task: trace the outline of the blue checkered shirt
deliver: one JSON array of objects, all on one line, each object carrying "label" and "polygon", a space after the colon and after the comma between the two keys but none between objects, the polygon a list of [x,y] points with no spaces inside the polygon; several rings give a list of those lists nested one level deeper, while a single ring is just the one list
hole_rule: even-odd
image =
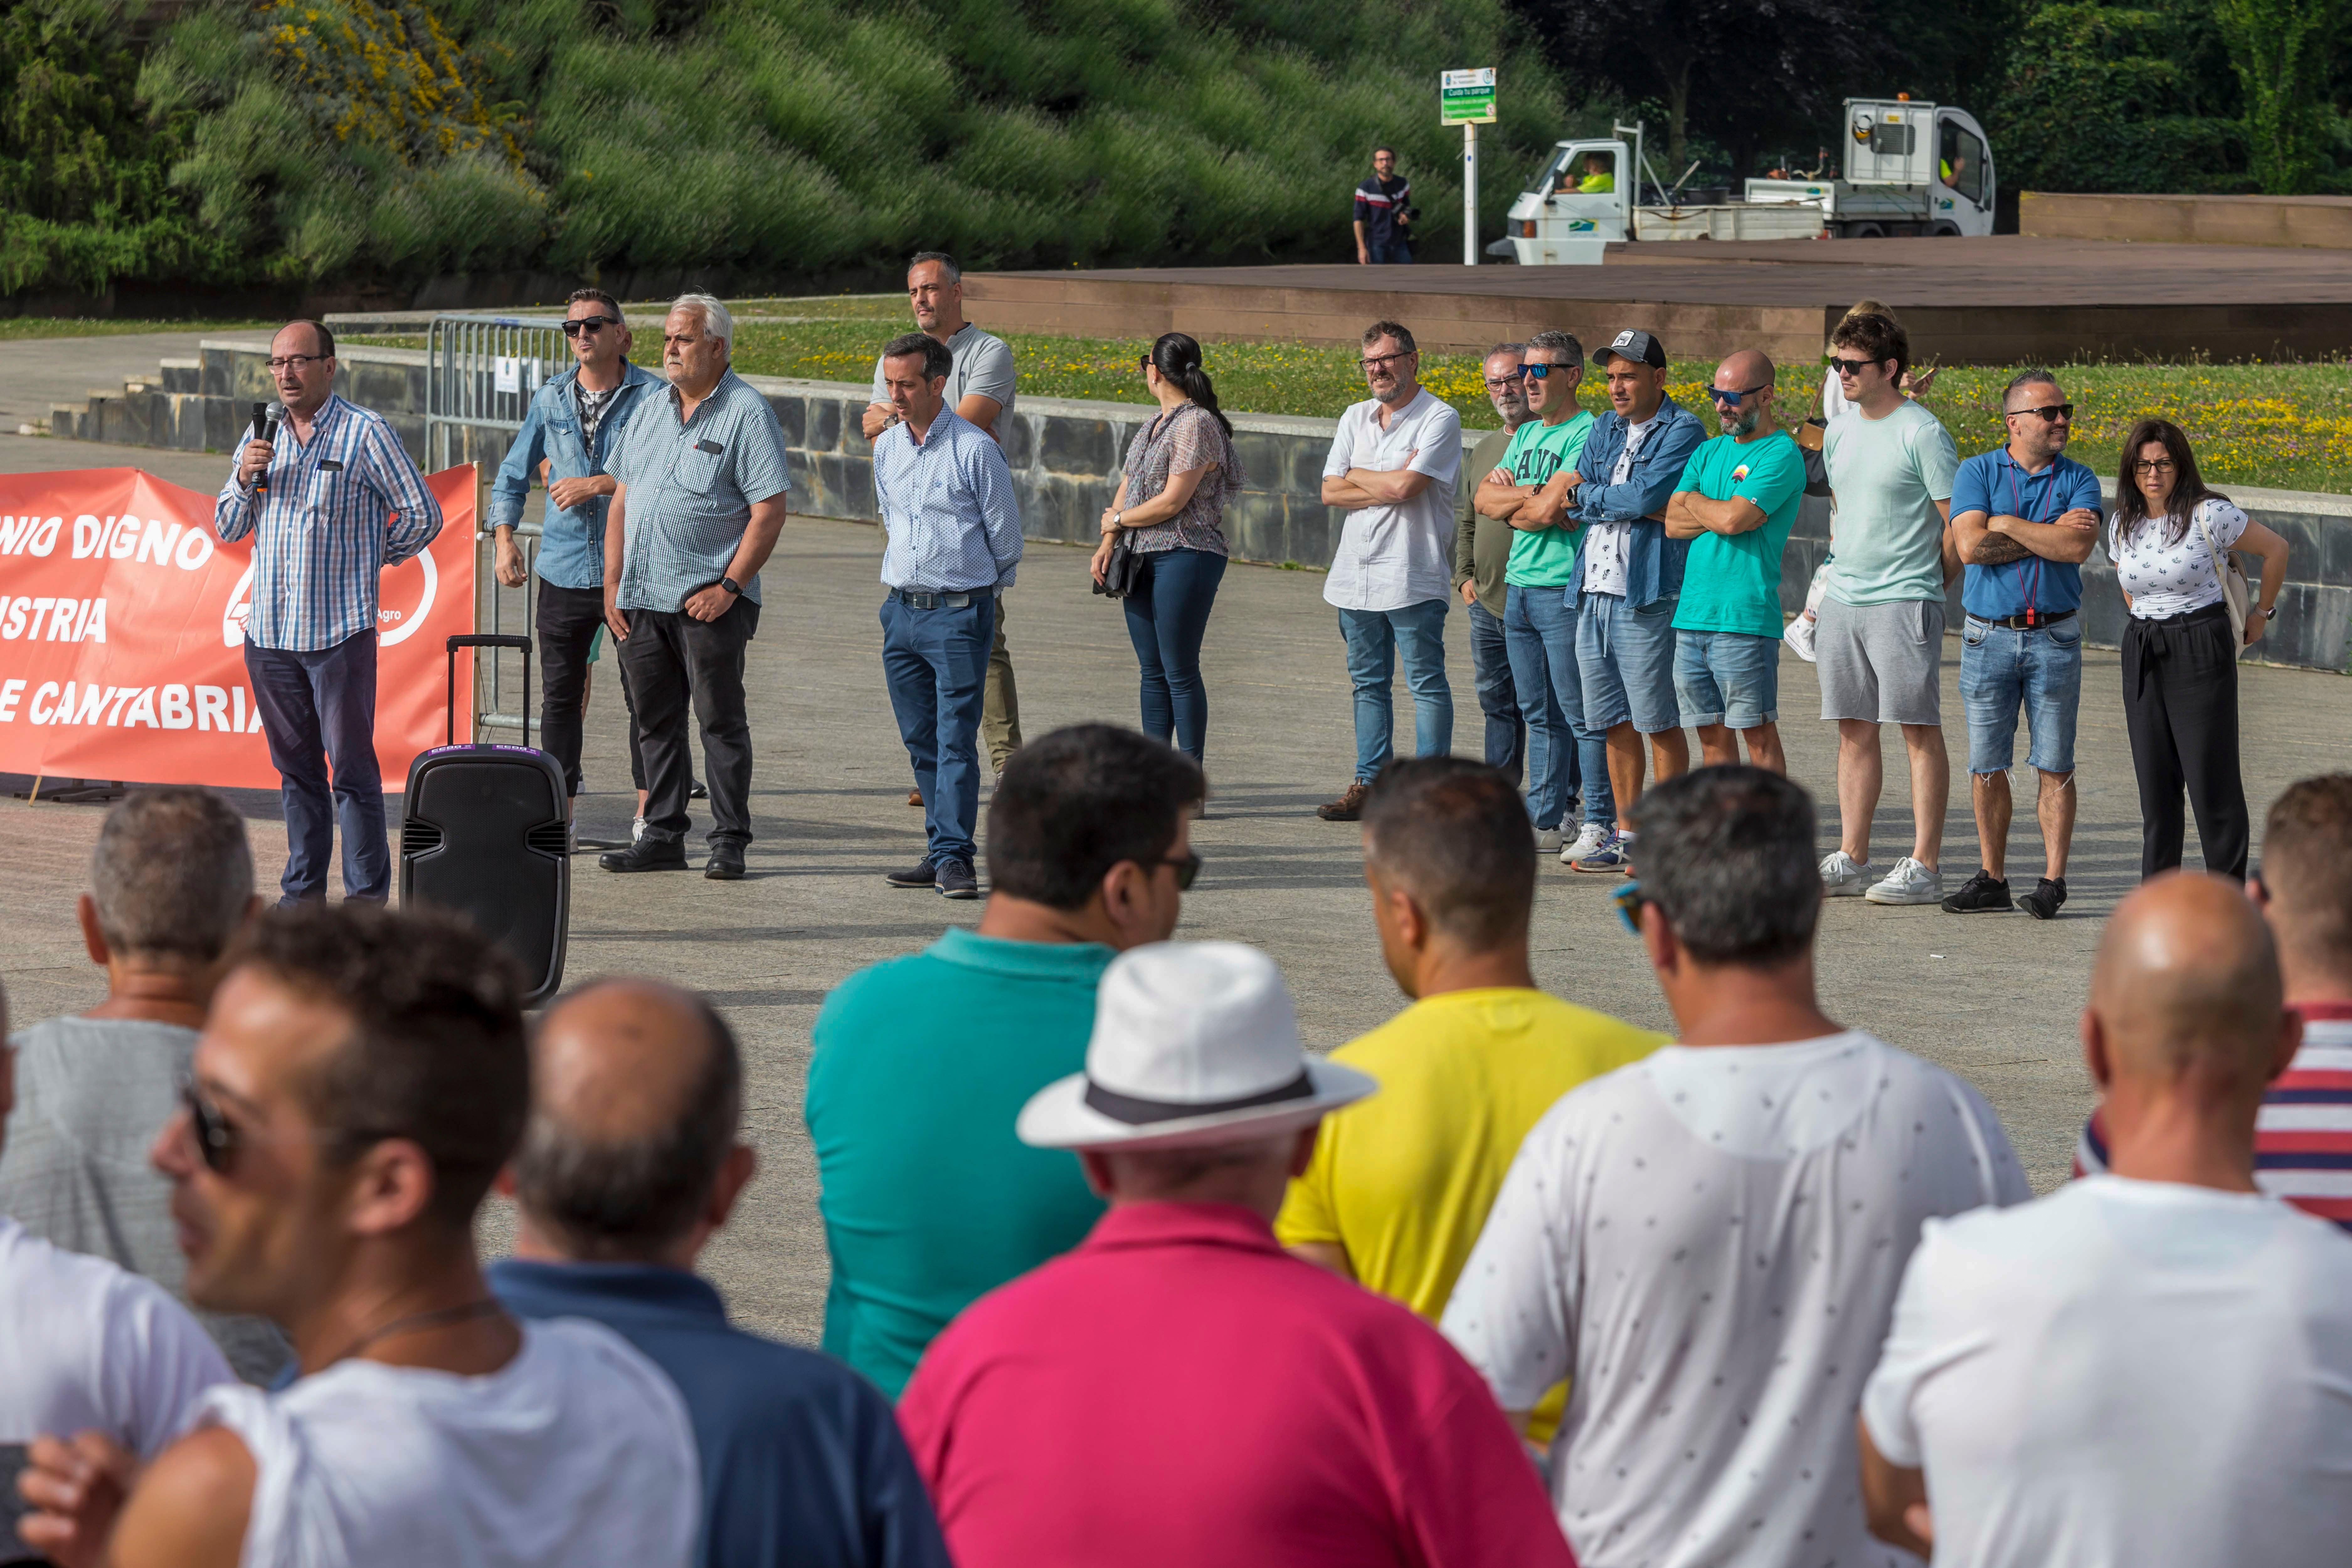
[{"label": "blue checkered shirt", "polygon": [[902,420],[877,437],[873,452],[875,492],[887,536],[880,580],[891,588],[933,592],[982,591],[1013,587],[1024,549],[1017,500],[1003,451],[994,439],[943,405],[919,445]]},{"label": "blue checkered shirt", "polygon": [[216,498],[215,532],[224,542],[256,535],[247,637],[257,647],[312,652],[334,647],[377,626],[381,571],[420,553],[436,538],[445,521],[439,505],[384,417],[331,395],[318,411],[308,443],[298,443],[290,420],[282,427],[268,469],[268,488],[257,509],[255,491],[240,484],[235,468]]}]

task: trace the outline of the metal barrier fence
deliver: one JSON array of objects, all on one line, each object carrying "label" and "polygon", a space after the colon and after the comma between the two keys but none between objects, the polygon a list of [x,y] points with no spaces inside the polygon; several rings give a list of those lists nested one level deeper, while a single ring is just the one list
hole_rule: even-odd
[{"label": "metal barrier fence", "polygon": [[[533,636],[537,577],[530,569],[535,563],[541,531],[535,510],[528,512],[514,531],[527,566],[524,585],[509,588],[497,581],[487,510],[488,480],[521,426],[538,385],[572,363],[561,330],[562,316],[523,317],[451,313],[436,316],[428,327],[425,434],[428,472],[469,461],[478,463],[485,482],[478,488],[475,625],[477,633]],[[520,731],[523,743],[530,744],[535,715],[509,710],[505,699],[521,671],[521,654],[484,649],[477,654],[474,697],[476,731]]]}]

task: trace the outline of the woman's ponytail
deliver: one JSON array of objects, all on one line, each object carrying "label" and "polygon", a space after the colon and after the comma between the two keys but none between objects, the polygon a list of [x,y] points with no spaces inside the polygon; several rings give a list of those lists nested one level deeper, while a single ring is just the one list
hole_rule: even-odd
[{"label": "woman's ponytail", "polygon": [[1210,412],[1229,439],[1232,434],[1230,420],[1222,413],[1213,384],[1203,367],[1200,343],[1185,333],[1171,332],[1160,336],[1152,346],[1151,360],[1161,377],[1178,386],[1193,403]]}]

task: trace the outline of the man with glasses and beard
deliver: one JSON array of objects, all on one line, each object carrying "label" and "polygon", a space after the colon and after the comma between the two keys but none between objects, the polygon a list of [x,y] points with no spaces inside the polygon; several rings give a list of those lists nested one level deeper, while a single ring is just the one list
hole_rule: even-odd
[{"label": "man with glasses and beard", "polygon": [[379,588],[382,571],[424,552],[441,530],[442,510],[386,419],[341,398],[332,391],[337,367],[332,332],[321,323],[298,319],[273,336],[268,363],[284,419],[253,434],[216,499],[215,531],[224,543],[255,538],[245,658],[273,766],[278,771],[289,851],[281,879],[281,904],[323,900],[338,822],[343,834],[343,890],[350,899],[383,903],[390,894],[391,865],[374,732]]},{"label": "man with glasses and beard", "polygon": [[1317,808],[1324,821],[1357,821],[1370,784],[1391,758],[1393,721],[1391,682],[1400,654],[1414,701],[1417,755],[1450,753],[1454,713],[1442,643],[1452,590],[1450,552],[1454,495],[1463,459],[1459,415],[1417,383],[1418,355],[1412,333],[1397,322],[1382,321],[1362,335],[1361,364],[1370,398],[1349,406],[1341,417],[1325,466],[1320,500],[1348,511],[1323,595],[1338,612],[1351,683],[1357,755],[1354,781],[1339,797]]},{"label": "man with glasses and beard", "polygon": [[1682,720],[1698,730],[1705,766],[1737,763],[1742,736],[1751,763],[1785,775],[1786,761],[1777,731],[1778,658],[1782,628],[1780,604],[1782,554],[1803,500],[1805,474],[1802,454],[1774,417],[1775,365],[1759,351],[1746,349],[1721,361],[1709,392],[1722,433],[1693,452],[1666,509],[1666,536],[1693,540],[1674,625],[1677,633],[1675,679]]},{"label": "man with glasses and beard", "polygon": [[[1504,628],[1507,563],[1514,536],[1507,519],[1486,516],[1476,508],[1476,487],[1462,486],[1457,494],[1454,551],[1454,586],[1468,610],[1476,693],[1486,721],[1484,759],[1517,784],[1522,776],[1527,731],[1509,666]],[[1483,363],[1484,387],[1504,427],[1483,434],[1466,461],[1466,473],[1484,476],[1500,465],[1517,430],[1530,419],[1520,359],[1525,344],[1506,342],[1489,349]]]},{"label": "man with glasses and beard", "polygon": [[2035,889],[2015,901],[2036,919],[2053,919],[2066,898],[2065,869],[2076,808],[2073,755],[2082,668],[2080,569],[2097,542],[2102,503],[2099,481],[2091,469],[2064,457],[2074,409],[2050,372],[2032,369],[2015,377],[2003,392],[2008,444],[1961,462],[1953,479],[1951,532],[1966,569],[1959,689],[1968,715],[1972,800],[1982,855],[1981,868],[1940,906],[1949,913],[2011,909],[2004,860],[2012,805],[2009,775],[2020,709],[2025,712],[2031,741],[2029,759],[2039,777],[2036,808],[2045,848],[2046,868]]},{"label": "man with glasses and beard", "polygon": [[[647,388],[657,386],[660,379],[627,360],[632,336],[616,300],[600,289],[581,289],[570,297],[563,330],[577,365],[541,384],[493,483],[489,519],[496,536],[496,574],[506,587],[523,587],[529,572],[514,536],[533,477],[545,483],[547,495],[535,567],[541,580],[535,618],[542,682],[541,745],[563,769],[570,796],[582,788],[581,756],[589,663],[604,622],[604,544],[608,500],[618,486],[604,462],[613,439]],[[630,719],[632,768],[642,826],[644,781],[632,706]]]}]

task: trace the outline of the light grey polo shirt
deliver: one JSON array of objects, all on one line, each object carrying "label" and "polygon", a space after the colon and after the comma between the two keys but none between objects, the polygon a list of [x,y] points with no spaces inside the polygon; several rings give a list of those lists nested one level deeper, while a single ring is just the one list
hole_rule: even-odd
[{"label": "light grey polo shirt", "polygon": [[[689,419],[682,420],[675,386],[641,397],[608,451],[605,467],[625,488],[623,567],[617,602],[620,607],[677,613],[688,595],[724,577],[746,531],[752,504],[789,491],[786,439],[775,413],[766,399],[730,369]],[[761,598],[758,574],[740,586],[755,604]]]},{"label": "light grey polo shirt", "polygon": [[[1001,405],[994,433],[1002,439],[1003,421],[1013,413],[1016,399],[1016,374],[1013,357],[1008,344],[969,321],[947,341],[954,362],[944,391],[947,406],[957,410],[965,396],[977,395],[993,399]],[[872,382],[872,402],[887,405],[889,397],[884,383],[882,357],[877,354]]]}]

